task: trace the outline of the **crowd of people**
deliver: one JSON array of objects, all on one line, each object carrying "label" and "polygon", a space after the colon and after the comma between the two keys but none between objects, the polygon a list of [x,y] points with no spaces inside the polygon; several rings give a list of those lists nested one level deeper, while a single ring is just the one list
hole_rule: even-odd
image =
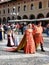
[{"label": "crowd of people", "polygon": [[[42,34],[43,33],[43,30],[44,28],[41,25],[43,24],[40,21],[39,22],[37,22],[37,25],[29,23],[29,24],[23,23],[23,24],[18,23],[14,25],[14,24],[10,24],[9,23],[6,25],[4,24],[4,25],[0,25],[0,40],[3,40],[3,38],[5,39],[5,34],[7,34],[7,46],[11,48],[6,48],[6,51],[11,51],[14,52],[14,51],[18,51],[20,50],[23,49],[24,53],[28,54],[28,53],[35,53],[37,51],[37,48],[40,45],[41,49],[42,52],[45,52],[44,48],[43,48],[44,40],[43,40],[43,35]],[[16,35],[21,35],[22,33],[23,37],[22,40],[19,42],[19,40]],[[47,28],[49,28],[49,24],[47,25]],[[16,36],[16,39],[15,39],[15,36]],[[3,32],[5,32],[3,33]],[[2,32],[1,31],[2,31]],[[4,35],[3,35],[4,34]]]}]

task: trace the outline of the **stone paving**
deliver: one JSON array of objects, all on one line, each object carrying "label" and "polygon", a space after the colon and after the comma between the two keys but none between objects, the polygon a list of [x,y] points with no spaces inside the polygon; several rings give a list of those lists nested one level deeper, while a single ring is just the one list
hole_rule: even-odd
[{"label": "stone paving", "polygon": [[34,54],[24,54],[23,51],[24,50],[22,50],[18,52],[8,52],[4,51],[4,48],[6,48],[7,40],[0,41],[0,65],[49,65],[49,37],[47,38],[48,37],[44,37],[44,41],[45,45],[44,43],[44,48],[46,52],[42,52],[40,51],[40,47],[39,47],[37,52]]}]

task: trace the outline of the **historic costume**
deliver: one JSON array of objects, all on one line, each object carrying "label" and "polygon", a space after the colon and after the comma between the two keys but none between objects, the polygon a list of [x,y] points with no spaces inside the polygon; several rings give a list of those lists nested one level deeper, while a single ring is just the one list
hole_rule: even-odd
[{"label": "historic costume", "polygon": [[43,43],[44,43],[42,34],[43,30],[42,25],[41,27],[41,22],[39,22],[37,26],[36,24],[34,27],[34,32],[35,30],[34,35],[35,45],[37,49],[38,44],[39,46],[39,43],[41,47],[41,51],[45,51],[43,49]]},{"label": "historic costume", "polygon": [[24,53],[28,54],[31,53],[35,53],[35,45],[33,37],[33,30],[31,29],[27,29],[25,32],[25,33],[18,47],[16,47],[10,48],[5,50],[10,51],[14,51],[12,52],[17,51],[18,51],[23,48],[24,52]]},{"label": "historic costume", "polygon": [[15,46],[18,46],[20,42],[18,34],[17,28],[14,29],[15,39]]},{"label": "historic costume", "polygon": [[43,38],[42,34],[43,30],[41,26],[38,27],[37,25],[35,28],[36,29],[35,36],[35,41],[38,45],[40,42],[43,43]]},{"label": "historic costume", "polygon": [[28,29],[27,31],[26,29],[26,44],[24,48],[24,52],[27,53],[35,53],[35,45],[33,37],[33,33],[32,29]]},{"label": "historic costume", "polygon": [[15,46],[18,46],[20,42],[19,37],[20,36],[16,35],[15,40]]},{"label": "historic costume", "polygon": [[7,34],[7,38],[8,42],[7,40],[7,46],[11,47],[15,45],[14,41],[16,41],[14,39],[12,30],[9,29],[8,33]]}]

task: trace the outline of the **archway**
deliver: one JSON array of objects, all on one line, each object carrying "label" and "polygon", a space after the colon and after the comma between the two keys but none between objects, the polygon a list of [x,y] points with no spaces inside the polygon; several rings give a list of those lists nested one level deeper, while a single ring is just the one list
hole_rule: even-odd
[{"label": "archway", "polygon": [[41,13],[37,15],[37,18],[44,18],[44,15]]},{"label": "archway", "polygon": [[10,19],[10,17],[7,17],[7,24]]},{"label": "archway", "polygon": [[[49,18],[49,11],[46,15],[46,18]],[[45,23],[47,25],[49,21],[48,19]]]},{"label": "archway", "polygon": [[35,19],[35,17],[32,13],[29,17],[29,19]]},{"label": "archway", "polygon": [[3,22],[1,23],[6,24],[6,19],[7,18],[3,17]]},{"label": "archway", "polygon": [[18,17],[16,18],[20,20],[22,18],[20,16],[16,16]]},{"label": "archway", "polygon": [[[44,18],[44,15],[41,13],[40,12],[37,16],[38,20],[40,18]],[[42,22],[42,26],[45,26],[45,21],[40,21]]]},{"label": "archway", "polygon": [[25,15],[24,14],[23,19],[28,19],[27,15]]},{"label": "archway", "polygon": [[49,11],[46,16],[47,17],[49,17]]}]

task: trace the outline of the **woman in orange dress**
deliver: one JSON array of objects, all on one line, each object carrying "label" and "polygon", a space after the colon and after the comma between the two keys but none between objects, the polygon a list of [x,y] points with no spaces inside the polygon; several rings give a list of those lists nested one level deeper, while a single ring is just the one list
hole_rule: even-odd
[{"label": "woman in orange dress", "polygon": [[30,25],[29,23],[28,28],[25,32],[26,38],[26,43],[24,47],[24,53],[35,53],[35,45],[33,37],[33,31],[31,23]]}]

